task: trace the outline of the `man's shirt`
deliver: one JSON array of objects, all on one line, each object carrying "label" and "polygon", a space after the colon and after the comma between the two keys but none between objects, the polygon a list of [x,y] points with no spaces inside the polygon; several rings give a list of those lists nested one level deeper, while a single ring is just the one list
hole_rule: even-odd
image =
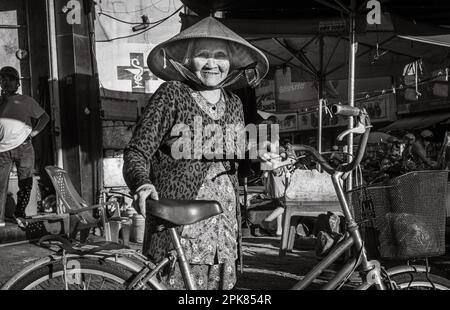
[{"label": "man's shirt", "polygon": [[32,124],[31,120],[32,118],[36,119],[43,115],[45,112],[33,98],[25,95],[13,95],[4,100],[0,100],[0,152],[5,152],[15,148],[23,143],[29,136],[32,130]]}]

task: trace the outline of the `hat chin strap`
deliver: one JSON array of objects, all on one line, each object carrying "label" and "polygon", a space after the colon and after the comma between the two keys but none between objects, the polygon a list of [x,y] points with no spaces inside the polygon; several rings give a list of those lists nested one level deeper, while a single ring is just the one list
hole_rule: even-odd
[{"label": "hat chin strap", "polygon": [[[177,71],[183,77],[185,81],[198,91],[207,90],[212,90],[221,88],[226,87],[233,84],[239,80],[243,76],[245,76],[245,71],[248,69],[256,69],[256,62],[251,64],[244,67],[238,68],[229,73],[226,78],[215,86],[207,86],[202,83],[199,78],[183,65],[180,63],[172,59],[168,60]],[[251,87],[253,83],[250,82],[249,84]]]}]

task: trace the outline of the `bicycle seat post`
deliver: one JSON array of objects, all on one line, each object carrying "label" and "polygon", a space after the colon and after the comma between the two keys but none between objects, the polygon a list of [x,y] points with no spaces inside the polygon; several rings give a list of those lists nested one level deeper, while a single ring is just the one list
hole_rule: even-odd
[{"label": "bicycle seat post", "polygon": [[172,227],[168,229],[175,247],[176,252],[177,252],[180,265],[181,271],[183,275],[184,281],[187,287],[187,289],[192,290],[196,290],[196,287],[191,275],[190,266],[186,259],[184,251],[181,245],[180,239],[176,230],[174,227]]}]

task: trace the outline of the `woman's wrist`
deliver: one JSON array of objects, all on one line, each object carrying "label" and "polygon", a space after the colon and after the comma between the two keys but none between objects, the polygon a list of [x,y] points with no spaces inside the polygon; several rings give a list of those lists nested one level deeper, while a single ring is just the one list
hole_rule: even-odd
[{"label": "woman's wrist", "polygon": [[143,189],[147,187],[151,187],[153,185],[150,183],[145,183],[136,188],[136,190],[134,192],[136,193]]}]

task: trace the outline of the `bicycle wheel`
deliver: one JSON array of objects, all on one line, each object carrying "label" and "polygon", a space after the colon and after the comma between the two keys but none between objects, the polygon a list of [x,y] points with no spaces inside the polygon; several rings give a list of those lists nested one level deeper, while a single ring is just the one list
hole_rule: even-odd
[{"label": "bicycle wheel", "polygon": [[391,280],[395,282],[400,290],[450,290],[450,280],[433,274],[428,274],[428,278],[425,273],[414,272],[409,273],[405,273],[396,275],[390,277]]},{"label": "bicycle wheel", "polygon": [[[67,281],[67,289],[72,290],[125,290],[129,282],[133,278],[134,274],[122,266],[117,264],[93,259],[81,258],[68,261],[68,276],[66,282],[64,276],[63,263],[60,261],[43,266],[30,272],[17,281],[10,289],[13,290],[65,290]],[[77,272],[69,271],[70,267],[74,267]]]}]

